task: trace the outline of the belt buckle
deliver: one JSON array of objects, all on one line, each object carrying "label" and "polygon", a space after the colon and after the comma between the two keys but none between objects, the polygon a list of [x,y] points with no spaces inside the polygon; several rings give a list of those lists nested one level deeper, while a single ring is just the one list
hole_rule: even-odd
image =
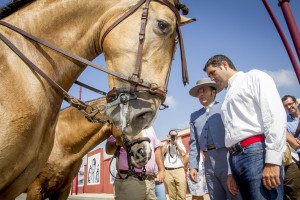
[{"label": "belt buckle", "polygon": [[216,149],[216,146],[214,145],[207,145],[207,150],[212,150]]},{"label": "belt buckle", "polygon": [[238,143],[229,148],[228,149],[229,153],[232,154],[233,154],[243,149],[239,141]]}]

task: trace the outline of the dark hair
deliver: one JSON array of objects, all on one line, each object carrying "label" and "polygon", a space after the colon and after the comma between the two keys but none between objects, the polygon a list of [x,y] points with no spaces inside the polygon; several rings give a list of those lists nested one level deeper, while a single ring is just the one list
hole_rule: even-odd
[{"label": "dark hair", "polygon": [[172,128],[169,132],[169,136],[170,134],[170,133],[174,131],[174,133],[175,131],[177,136],[178,134],[177,130],[173,129]]},{"label": "dark hair", "polygon": [[286,95],[281,98],[282,102],[288,100],[286,99],[290,98],[295,102],[296,102],[296,98],[294,96],[290,95]]},{"label": "dark hair", "polygon": [[180,0],[174,0],[175,7],[178,9],[179,12],[181,10],[183,15],[187,15],[189,13],[189,9],[186,5],[181,3]]},{"label": "dark hair", "polygon": [[210,86],[211,90],[215,90],[216,92],[217,88],[216,87]]},{"label": "dark hair", "polygon": [[5,7],[0,8],[0,19],[2,19],[6,17],[20,9],[26,5],[33,2],[34,1],[36,0],[14,0],[10,2],[4,6]]},{"label": "dark hair", "polygon": [[236,71],[237,71],[233,63],[229,58],[224,55],[218,54],[220,55],[215,55],[209,59],[205,65],[204,69],[202,70],[206,72],[206,68],[211,65],[214,67],[220,67],[222,61],[226,61],[231,69],[235,70]]}]

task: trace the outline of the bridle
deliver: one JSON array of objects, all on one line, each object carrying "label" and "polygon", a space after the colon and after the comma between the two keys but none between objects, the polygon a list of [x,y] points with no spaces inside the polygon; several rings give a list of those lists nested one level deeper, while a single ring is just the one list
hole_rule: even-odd
[{"label": "bridle", "polygon": [[[158,85],[154,83],[149,83],[140,78],[141,68],[142,52],[145,39],[145,34],[149,5],[151,0],[141,0],[137,4],[130,9],[107,29],[104,33],[101,40],[101,48],[106,37],[112,29],[138,9],[144,2],[145,4],[142,14],[141,21],[141,26],[139,36],[139,44],[136,63],[135,67],[135,71],[132,75],[128,77],[122,74],[100,66],[85,59],[59,48],[56,46],[46,41],[36,37],[6,22],[0,20],[0,24],[22,35],[27,38],[43,45],[68,57],[99,70],[123,80],[128,81],[131,85],[130,89],[124,88],[114,88],[106,94],[108,104],[100,105],[95,108],[85,104],[85,103],[69,94],[60,86],[50,78],[34,64],[15,46],[4,36],[0,33],[0,39],[10,47],[31,69],[35,71],[44,78],[59,92],[63,95],[65,100],[70,103],[70,105],[75,107],[81,111],[90,121],[104,123],[104,122],[97,117],[97,113],[103,113],[108,109],[117,105],[126,103],[129,101],[137,98],[137,92],[148,92],[152,95],[156,95],[161,99],[163,104],[166,97],[166,89],[160,89]],[[177,19],[176,24],[176,29],[179,41],[181,51],[182,69],[182,75],[184,86],[188,81],[188,77],[185,54],[182,37],[179,25],[180,23],[180,16],[178,10],[167,0],[152,0],[162,3],[171,9],[175,14]],[[169,71],[166,81],[167,83],[170,73]]]},{"label": "bridle", "polygon": [[[150,143],[150,139],[147,137],[140,137],[140,138],[129,141],[127,137],[124,133],[122,133],[124,146],[125,146],[127,154],[128,172],[125,177],[122,177],[120,170],[118,167],[119,165],[119,159],[121,146],[117,146],[117,148],[113,156],[110,161],[110,165],[109,170],[111,175],[116,179],[126,179],[130,176],[133,176],[137,178],[142,181],[146,179],[146,170],[145,165],[142,169],[142,172],[140,173],[136,172],[134,166],[132,165],[131,158],[134,154],[131,148],[133,146],[136,144],[138,144],[146,141],[146,142]],[[114,175],[111,171],[111,167],[113,159],[117,160],[116,161],[116,168],[118,172],[119,176],[119,178]]]},{"label": "bridle", "polygon": [[[91,121],[99,121],[96,116],[99,113],[103,113],[108,109],[114,106],[127,103],[129,101],[137,98],[137,92],[148,92],[152,95],[156,95],[161,99],[163,104],[166,97],[166,90],[160,89],[157,84],[145,82],[140,76],[141,72],[141,64],[143,47],[145,39],[145,34],[149,5],[151,0],[140,0],[137,4],[130,9],[107,29],[104,33],[101,40],[101,49],[106,36],[121,22],[134,12],[145,2],[145,5],[143,9],[141,20],[141,26],[139,36],[139,44],[136,63],[135,67],[135,71],[132,75],[128,77],[122,74],[100,66],[93,63],[83,58],[61,49],[16,27],[1,20],[0,24],[9,28],[30,39],[46,46],[62,54],[82,63],[93,67],[109,74],[123,80],[128,81],[131,85],[130,89],[124,88],[114,88],[106,94],[108,104],[104,105],[100,105],[95,108],[90,107],[83,102],[75,98],[66,92],[66,91],[50,78],[34,64],[4,36],[0,33],[0,39],[10,47],[28,66],[39,74],[44,78],[58,91],[63,94],[65,100],[69,102],[73,106],[77,108]],[[177,19],[176,26],[181,51],[182,67],[182,76],[184,84],[188,83],[188,78],[185,55],[181,33],[179,25],[180,23],[180,16],[178,10],[171,3],[166,0],[152,0],[162,3],[171,9],[175,14]],[[169,78],[170,73],[169,71],[167,81]]]}]

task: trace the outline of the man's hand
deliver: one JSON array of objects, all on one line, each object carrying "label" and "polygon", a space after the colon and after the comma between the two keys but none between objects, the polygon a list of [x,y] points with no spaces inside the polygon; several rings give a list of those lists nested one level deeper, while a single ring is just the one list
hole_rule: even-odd
[{"label": "man's hand", "polygon": [[236,195],[240,192],[239,191],[236,185],[235,181],[230,173],[227,178],[227,182],[226,182],[228,189],[232,195]]},{"label": "man's hand", "polygon": [[191,180],[197,183],[198,182],[197,178],[198,176],[197,175],[198,173],[196,169],[190,169],[189,175],[190,175]]},{"label": "man's hand", "polygon": [[163,183],[164,181],[165,175],[165,171],[159,171],[156,175],[156,181],[160,183]]},{"label": "man's hand", "polygon": [[263,170],[262,177],[263,185],[264,185],[266,189],[271,190],[272,188],[276,188],[279,184],[280,186],[280,166],[274,164],[266,163],[264,168]]}]

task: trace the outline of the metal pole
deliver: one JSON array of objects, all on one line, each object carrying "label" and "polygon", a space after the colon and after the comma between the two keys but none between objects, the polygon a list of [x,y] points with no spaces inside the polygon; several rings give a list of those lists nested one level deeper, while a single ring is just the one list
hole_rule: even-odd
[{"label": "metal pole", "polygon": [[292,63],[293,67],[297,77],[298,81],[299,85],[300,83],[300,69],[296,59],[288,42],[277,20],[266,0],[262,0],[273,22],[281,38]]},{"label": "metal pole", "polygon": [[292,39],[298,56],[299,61],[300,59],[300,35],[296,22],[292,13],[292,11],[289,4],[289,0],[279,0],[279,4],[278,4],[281,8],[290,33]]},{"label": "metal pole", "polygon": [[[77,175],[75,179],[76,180],[75,187],[75,193],[77,196],[78,192],[78,172]],[[79,100],[82,100],[82,86],[80,86],[79,91]]]}]

